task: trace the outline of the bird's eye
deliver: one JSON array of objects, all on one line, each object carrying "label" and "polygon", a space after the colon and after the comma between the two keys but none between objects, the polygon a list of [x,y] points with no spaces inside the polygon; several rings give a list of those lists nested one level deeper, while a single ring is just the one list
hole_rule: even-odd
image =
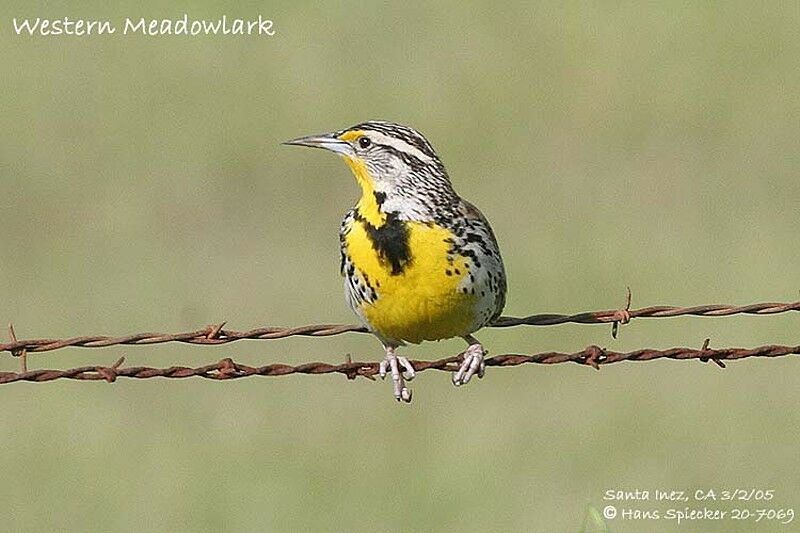
[{"label": "bird's eye", "polygon": [[371,140],[367,137],[363,136],[358,139],[358,143],[361,148],[364,149],[368,148],[371,144]]}]

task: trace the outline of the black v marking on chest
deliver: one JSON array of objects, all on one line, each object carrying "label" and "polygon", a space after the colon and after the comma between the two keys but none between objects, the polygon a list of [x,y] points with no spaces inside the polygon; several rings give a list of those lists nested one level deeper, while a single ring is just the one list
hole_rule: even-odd
[{"label": "black v marking on chest", "polygon": [[377,227],[368,222],[357,210],[355,216],[356,220],[363,225],[374,250],[378,253],[381,260],[387,262],[391,267],[391,275],[400,275],[412,259],[409,243],[409,229],[406,222],[398,219],[396,213],[388,213],[385,222],[381,226]]}]

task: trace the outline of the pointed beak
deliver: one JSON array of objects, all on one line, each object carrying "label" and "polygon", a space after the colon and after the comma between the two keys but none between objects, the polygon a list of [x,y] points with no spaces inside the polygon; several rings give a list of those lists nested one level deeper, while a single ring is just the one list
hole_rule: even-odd
[{"label": "pointed beak", "polygon": [[281,144],[288,145],[292,145],[326,149],[341,155],[354,156],[355,154],[353,148],[348,142],[340,140],[332,133],[316,135],[302,137],[287,141]]}]

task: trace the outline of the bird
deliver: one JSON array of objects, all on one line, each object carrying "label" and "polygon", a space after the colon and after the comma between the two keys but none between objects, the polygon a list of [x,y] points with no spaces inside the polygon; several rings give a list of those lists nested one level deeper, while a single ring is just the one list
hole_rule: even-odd
[{"label": "bird", "polygon": [[505,269],[496,237],[482,211],[456,194],[444,165],[428,140],[418,130],[394,122],[371,120],[342,130],[292,139],[283,144],[325,149],[343,157],[360,187],[361,195],[355,206],[346,213],[340,227],[340,272],[343,277],[346,301],[361,322],[383,345],[385,356],[378,367],[381,378],[391,373],[395,400],[411,402],[412,393],[406,383],[415,377],[413,365],[396,351],[403,345],[460,337],[468,343],[459,366],[451,377],[455,387],[468,383],[474,375],[484,376],[486,350],[473,334],[499,317],[505,305],[507,285]]}]

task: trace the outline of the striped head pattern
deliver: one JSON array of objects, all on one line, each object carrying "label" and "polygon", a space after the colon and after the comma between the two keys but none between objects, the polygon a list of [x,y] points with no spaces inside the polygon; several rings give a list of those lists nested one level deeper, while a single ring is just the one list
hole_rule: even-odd
[{"label": "striped head pattern", "polygon": [[287,143],[325,148],[343,156],[353,172],[362,190],[362,197],[358,208],[376,225],[380,225],[389,212],[401,220],[429,221],[450,210],[458,198],[452,187],[445,169],[431,145],[424,136],[413,128],[386,121],[369,121],[332,133],[296,139]]}]

